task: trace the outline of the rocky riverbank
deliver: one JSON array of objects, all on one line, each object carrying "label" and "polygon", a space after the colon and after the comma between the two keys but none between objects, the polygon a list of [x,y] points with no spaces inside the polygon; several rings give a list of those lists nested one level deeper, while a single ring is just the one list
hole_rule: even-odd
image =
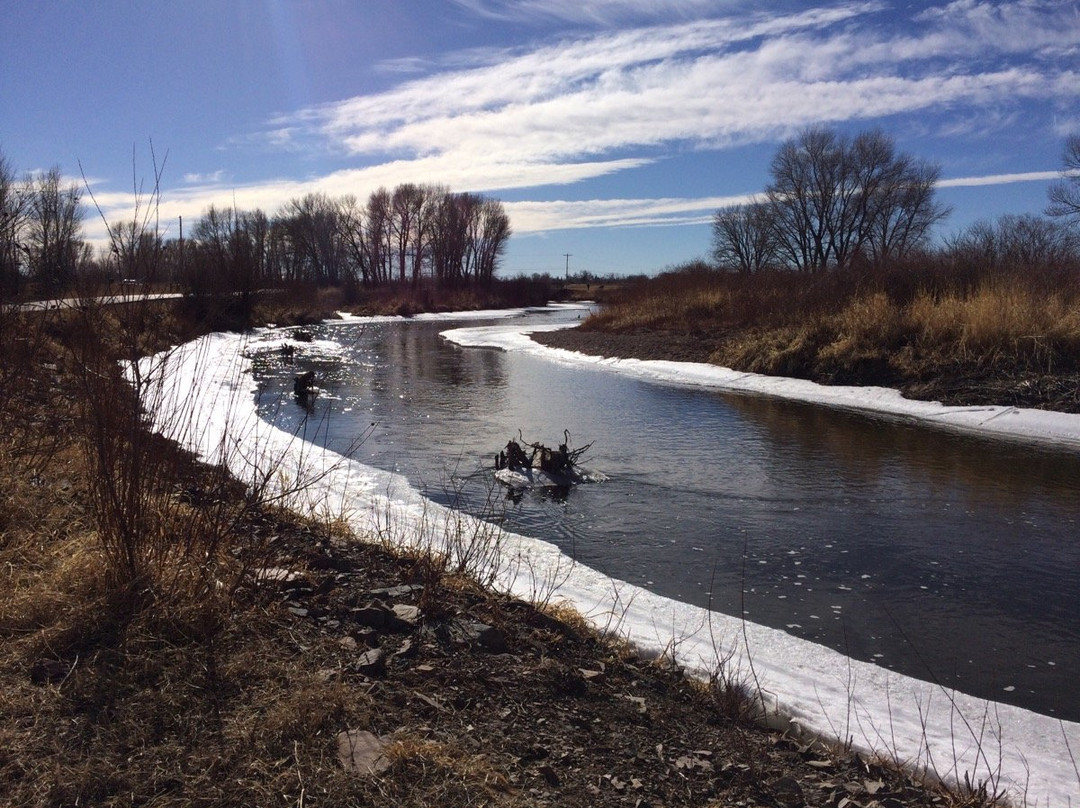
[{"label": "rocky riverbank", "polygon": [[[122,588],[102,542],[100,469],[90,462],[96,441],[112,445],[110,437],[87,433],[97,414],[123,400],[87,401],[83,351],[108,349],[87,343],[83,315],[70,314],[1,331],[6,366],[19,368],[19,395],[0,396],[5,441],[0,442],[0,563],[5,585],[0,590],[0,803],[13,805],[186,806],[282,805],[691,806],[975,806],[991,804],[986,794],[958,795],[921,782],[913,774],[844,749],[761,728],[748,718],[755,704],[750,683],[719,670],[713,682],[688,682],[671,659],[644,659],[614,636],[602,636],[557,603],[525,604],[488,591],[431,555],[403,553],[373,536],[356,536],[334,523],[307,520],[279,510],[167,442],[151,438],[152,456],[167,475],[135,479],[142,529],[186,540],[215,554],[189,553]],[[174,321],[166,303],[141,312],[104,314],[95,334],[136,338],[145,351],[198,332],[198,324]]]}]

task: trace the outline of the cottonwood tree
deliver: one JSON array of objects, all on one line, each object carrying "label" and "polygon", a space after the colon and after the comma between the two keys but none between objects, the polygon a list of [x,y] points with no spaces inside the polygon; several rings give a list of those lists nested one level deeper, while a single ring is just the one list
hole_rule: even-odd
[{"label": "cottonwood tree", "polygon": [[296,259],[306,279],[314,281],[319,284],[336,284],[341,281],[345,252],[344,245],[341,239],[339,205],[324,193],[312,193],[286,203],[279,217],[283,222],[287,233],[293,244]]},{"label": "cottonwood tree", "polygon": [[414,283],[418,282],[420,274],[417,260],[422,261],[425,244],[426,227],[423,220],[424,216],[425,192],[420,186],[412,183],[406,183],[395,188],[391,198],[390,211],[390,229],[394,253],[394,261],[398,269],[398,280],[402,283],[411,278]]},{"label": "cottonwood tree", "polygon": [[82,215],[80,205],[81,193],[78,185],[74,183],[64,184],[59,167],[55,167],[33,179],[29,203],[28,243],[31,273],[46,290],[55,291],[67,288],[72,284],[78,265],[84,254],[84,246],[80,240]]},{"label": "cottonwood tree", "polygon": [[497,268],[499,258],[504,251],[512,231],[509,218],[500,201],[484,197],[478,212],[478,220],[472,240],[472,246],[476,256],[476,280],[486,284],[491,282]]},{"label": "cottonwood tree", "polygon": [[1073,134],[1066,139],[1063,157],[1062,179],[1050,187],[1048,194],[1050,202],[1046,212],[1052,216],[1070,217],[1080,219],[1080,135]]},{"label": "cottonwood tree", "polygon": [[26,182],[17,180],[14,170],[4,154],[0,151],[0,292],[11,293],[17,291],[21,278],[21,269],[23,262],[23,250],[22,237],[28,214],[29,189]]},{"label": "cottonwood tree", "polygon": [[164,250],[164,242],[158,231],[148,229],[139,220],[127,220],[109,225],[110,247],[112,258],[115,263],[114,271],[124,279],[136,279],[151,282],[158,280],[158,275]]},{"label": "cottonwood tree", "polygon": [[458,286],[474,282],[487,283],[491,281],[497,268],[498,259],[504,250],[511,233],[509,218],[499,201],[468,193],[445,194],[438,207],[434,222],[432,249],[432,261],[435,277],[443,285]]},{"label": "cottonwood tree", "polygon": [[897,151],[892,140],[877,130],[851,138],[824,127],[812,127],[782,144],[770,166],[772,181],[766,189],[768,210],[777,247],[777,255],[785,264],[802,271],[813,272],[832,267],[848,267],[858,255],[875,262],[902,257],[923,243],[931,227],[949,212],[934,201],[934,194],[939,168]]},{"label": "cottonwood tree", "polygon": [[229,288],[232,277],[233,250],[235,246],[234,235],[237,218],[232,208],[220,208],[211,204],[191,228],[185,281],[189,290],[197,294],[219,289]]},{"label": "cottonwood tree", "polygon": [[195,223],[192,228],[184,270],[184,281],[190,291],[196,294],[218,290],[226,290],[239,295],[237,299],[241,309],[252,301],[254,293],[272,276],[271,266],[276,254],[280,257],[280,250],[275,252],[271,221],[262,210],[244,211],[211,205]]},{"label": "cottonwood tree", "polygon": [[878,185],[876,202],[867,221],[866,238],[862,249],[874,265],[882,265],[893,259],[903,259],[926,245],[928,237],[934,226],[948,216],[952,210],[935,202],[935,191],[940,175],[939,166],[902,155],[895,162],[893,172]]},{"label": "cottonwood tree", "polygon": [[715,214],[712,227],[713,257],[718,267],[734,270],[747,275],[762,271],[775,263],[777,255],[777,241],[768,204],[759,200],[746,204],[734,205],[720,210]]},{"label": "cottonwood tree", "polygon": [[379,188],[370,195],[367,203],[363,237],[368,265],[366,274],[371,280],[372,284],[388,283],[392,278],[392,252],[393,238],[391,193],[384,188]]},{"label": "cottonwood tree", "polygon": [[491,281],[510,234],[510,221],[499,201],[472,194],[454,194],[436,185],[403,185],[391,192],[382,187],[371,194],[364,206],[352,195],[335,200],[323,194],[310,194],[287,203],[271,221],[260,212],[248,213],[210,207],[192,229],[192,255],[186,279],[193,290],[214,288],[222,283],[233,291],[253,288],[254,281],[275,279],[352,287],[404,283],[419,284],[425,277],[447,285]]}]

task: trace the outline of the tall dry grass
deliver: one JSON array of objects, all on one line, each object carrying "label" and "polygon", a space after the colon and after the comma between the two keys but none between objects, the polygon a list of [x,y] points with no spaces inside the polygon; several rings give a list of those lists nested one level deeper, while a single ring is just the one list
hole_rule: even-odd
[{"label": "tall dry grass", "polygon": [[635,285],[585,324],[585,329],[614,332],[656,332],[696,334],[716,345],[710,361],[744,370],[837,383],[877,383],[901,386],[952,373],[1002,374],[1009,377],[1071,373],[1080,371],[1080,266],[983,268],[932,256],[921,263],[878,270],[821,273],[817,275],[770,273],[747,277],[698,270],[663,274],[649,283]]}]

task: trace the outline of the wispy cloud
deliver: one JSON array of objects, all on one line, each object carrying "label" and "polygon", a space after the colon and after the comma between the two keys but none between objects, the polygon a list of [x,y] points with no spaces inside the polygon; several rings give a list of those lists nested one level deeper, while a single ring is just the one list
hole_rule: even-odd
[{"label": "wispy cloud", "polygon": [[225,171],[220,169],[210,173],[187,173],[183,175],[183,182],[188,185],[217,184],[221,182],[225,176]]},{"label": "wispy cloud", "polygon": [[[438,182],[459,190],[490,192],[572,184],[653,164],[675,149],[709,150],[777,140],[808,124],[888,120],[893,115],[926,122],[939,135],[975,127],[1007,129],[1032,100],[1049,110],[1045,126],[1064,129],[1076,120],[1080,73],[1080,18],[1074,4],[1036,0],[1004,3],[963,0],[919,14],[903,26],[880,0],[858,1],[796,11],[717,16],[716,3],[614,0],[580,3],[557,0],[455,0],[479,16],[652,20],[652,24],[551,39],[534,46],[464,51],[396,64],[402,76],[422,74],[384,92],[306,108],[270,122],[262,135],[264,146],[288,150],[319,146],[361,164],[320,177],[228,186],[215,174],[186,176],[192,186],[167,195],[162,215],[198,216],[210,203],[276,211],[286,200],[312,191],[363,196],[376,188],[407,182]],[[721,198],[524,202],[508,204],[517,234],[585,227],[701,222],[724,203]],[[944,180],[942,187],[1054,179],[1053,171]],[[664,17],[663,9],[676,4],[686,13]],[[122,216],[123,195],[115,195],[117,216]]]},{"label": "wispy cloud", "polygon": [[1028,172],[945,179],[939,181],[936,187],[943,188],[990,186],[1026,182],[1048,182],[1060,178],[1061,173],[1057,171],[1041,171],[1037,172]]},{"label": "wispy cloud", "polygon": [[504,204],[512,220],[515,234],[521,235],[571,229],[701,224],[709,222],[719,208],[747,202],[753,198],[752,194],[734,196],[692,198],[628,199],[600,199],[580,201],[514,202]]},{"label": "wispy cloud", "polygon": [[459,5],[480,17],[515,22],[543,22],[554,20],[576,23],[604,25],[643,19],[683,19],[717,13],[719,8],[733,3],[720,4],[715,0],[453,0]]},{"label": "wispy cloud", "polygon": [[[456,176],[474,176],[464,186],[487,190],[521,186],[525,175],[550,184],[565,181],[564,162],[610,170],[611,158],[646,160],[666,147],[716,148],[775,139],[810,123],[857,121],[924,111],[948,112],[941,126],[970,125],[975,113],[984,126],[990,114],[1003,121],[1026,100],[1075,102],[1080,74],[1045,55],[1078,48],[1080,20],[1068,5],[1033,2],[991,5],[963,0],[932,14],[925,13],[902,34],[880,25],[883,6],[877,2],[855,2],[785,14],[762,13],[647,26],[564,39],[525,50],[485,51],[474,63],[406,82],[389,91],[302,110],[276,122],[270,136],[315,138],[360,160],[392,160],[398,168],[411,161],[436,161]],[[566,17],[581,5],[545,0],[509,2],[458,0],[476,13],[506,15],[544,13]],[[583,14],[629,13],[646,7],[640,2],[610,0],[581,6]],[[576,179],[588,179],[588,172],[570,170]],[[557,169],[537,172],[538,165]]]},{"label": "wispy cloud", "polygon": [[[709,223],[718,209],[752,201],[760,194],[748,192],[736,195],[677,198],[615,198],[603,199],[505,202],[504,206],[511,218],[514,233],[519,236],[592,228],[692,225]],[[193,221],[211,205],[274,212],[287,200],[313,192],[323,192],[335,198],[355,193],[357,187],[390,186],[399,182],[425,182],[432,166],[419,161],[400,165],[390,164],[369,169],[341,171],[315,181],[278,180],[241,186],[213,185],[195,186],[168,193],[160,202],[160,220],[169,224],[181,216]],[[949,178],[939,181],[938,188],[982,187],[1025,182],[1047,182],[1060,178],[1059,171],[1032,172]],[[106,221],[120,221],[130,217],[136,201],[134,194],[121,192],[97,192],[94,197]],[[104,243],[106,235],[100,216],[85,222],[88,239],[96,243]],[[590,174],[601,169],[592,164],[580,166],[579,172]],[[626,166],[616,163],[608,166],[608,170],[617,171]],[[523,175],[522,182],[527,185],[535,180]],[[570,167],[564,167],[568,181],[572,176]]]}]

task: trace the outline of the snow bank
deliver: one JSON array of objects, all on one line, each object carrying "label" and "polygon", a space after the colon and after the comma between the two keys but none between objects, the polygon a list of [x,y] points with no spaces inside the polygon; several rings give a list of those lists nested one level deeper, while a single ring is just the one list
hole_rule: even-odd
[{"label": "snow bank", "polygon": [[[913,765],[931,768],[947,779],[990,780],[994,789],[1007,788],[1020,803],[1035,807],[1080,804],[1080,782],[1069,749],[1080,749],[1080,724],[1063,722],[1013,707],[981,700],[897,674],[775,630],[673,601],[575,563],[546,541],[504,534],[500,556],[488,568],[496,586],[523,597],[564,599],[599,626],[617,629],[640,647],[658,654],[666,648],[693,672],[706,674],[723,658],[731,672],[755,680],[773,707],[802,728],[837,738],[851,738],[856,745]],[[249,336],[214,334],[143,362],[141,372],[152,379],[144,393],[156,427],[208,461],[223,463],[241,480],[266,485],[297,511],[347,517],[359,531],[376,533],[388,540],[451,548],[472,537],[489,535],[490,527],[425,500],[401,477],[346,459],[260,421],[255,410],[255,386],[248,359],[281,338],[270,332]],[[519,328],[495,327],[484,329],[456,329],[446,335],[457,343],[538,352],[559,361],[588,362],[658,380],[770,394],[942,423],[964,430],[988,429],[1012,436],[1080,442],[1080,419],[996,408],[949,408],[905,401],[889,391],[821,387],[803,382],[749,376],[700,365],[604,360],[543,348],[527,338]]]},{"label": "snow bank", "polygon": [[829,386],[803,380],[736,371],[710,364],[597,357],[541,345],[529,338],[530,333],[567,328],[566,324],[528,327],[497,326],[453,329],[442,333],[446,339],[465,347],[485,347],[533,353],[556,361],[588,365],[659,382],[707,388],[729,392],[764,395],[917,422],[929,426],[985,436],[1080,448],[1080,415],[1004,406],[981,406],[957,407],[907,399],[894,389],[877,387]]}]

